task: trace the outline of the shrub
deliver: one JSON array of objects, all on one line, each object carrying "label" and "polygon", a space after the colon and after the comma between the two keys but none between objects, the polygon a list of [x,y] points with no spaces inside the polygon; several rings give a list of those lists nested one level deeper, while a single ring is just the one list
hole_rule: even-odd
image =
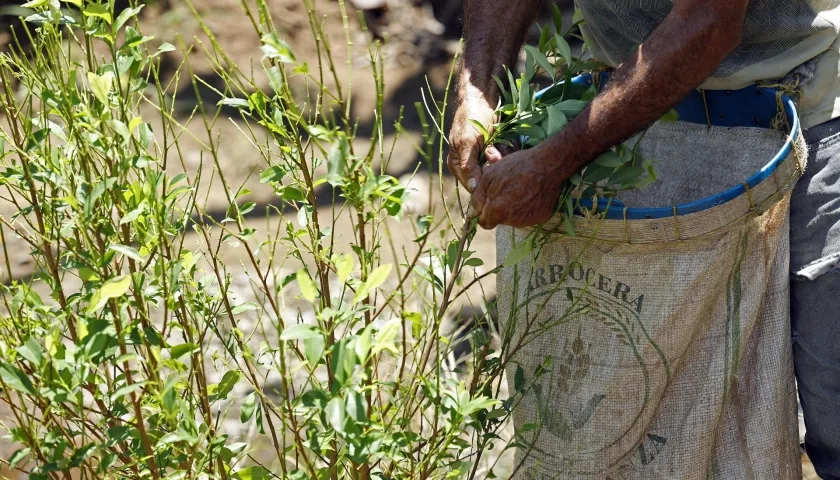
[{"label": "shrub", "polygon": [[[437,478],[486,474],[493,464],[477,460],[498,438],[510,407],[495,400],[504,366],[486,334],[473,336],[475,357],[468,376],[456,376],[445,362],[453,341],[442,328],[446,315],[467,288],[492,274],[469,249],[473,231],[469,222],[460,237],[448,211],[408,219],[402,212],[406,187],[384,172],[392,147],[383,143],[383,72],[376,44],[370,46],[371,72],[380,95],[372,138],[359,140],[329,43],[322,42],[318,65],[301,63],[274,28],[265,1],[243,6],[262,42],[262,65],[271,87],[263,90],[250,72],[242,72],[204,27],[209,41],[200,44],[225,86],[215,92],[224,98],[215,110],[206,108],[199,79],[191,76],[199,100],[195,120],[205,125],[203,166],[194,174],[170,172],[181,159],[180,141],[189,132],[183,119],[173,114],[171,89],[160,79],[160,53],[175,48],[142,34],[136,7],[114,12],[108,2],[39,0],[29,2],[32,51],[14,50],[0,57],[6,125],[2,131],[2,186],[18,213],[0,220],[3,243],[16,235],[27,245],[38,268],[30,281],[11,281],[3,287],[1,396],[11,410],[10,438],[20,446],[6,463],[34,478]],[[230,184],[219,164],[218,120],[231,108],[238,110],[240,129],[266,162],[259,180],[274,189],[276,203],[266,208],[267,226],[258,230],[245,187]],[[424,122],[424,144],[417,147],[430,166],[429,176],[439,175],[447,97],[417,109]],[[221,185],[229,208],[223,219],[209,214],[203,194],[210,185]],[[393,246],[388,231],[395,227],[414,230],[409,246]],[[236,248],[246,260],[243,265],[226,265],[221,251]],[[312,5],[308,3],[313,36],[326,38]],[[352,238],[333,235],[341,221],[353,221]],[[259,461],[258,449],[270,449],[272,462]],[[16,276],[6,248],[6,278]],[[236,277],[247,275],[246,285],[237,292]],[[289,84],[309,86],[303,96]]]}]

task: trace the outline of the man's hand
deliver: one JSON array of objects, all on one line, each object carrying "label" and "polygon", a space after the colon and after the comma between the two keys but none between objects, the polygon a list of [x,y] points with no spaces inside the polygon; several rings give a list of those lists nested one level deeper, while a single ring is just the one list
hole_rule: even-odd
[{"label": "man's hand", "polygon": [[471,193],[476,188],[483,174],[479,164],[480,153],[484,146],[483,134],[469,120],[474,120],[488,127],[493,123],[494,109],[482,94],[469,92],[465,95],[456,112],[450,134],[450,148],[447,163],[450,171]]},{"label": "man's hand", "polygon": [[[479,164],[480,154],[485,147],[483,135],[469,120],[474,120],[489,128],[492,123],[498,96],[498,91],[492,75],[503,75],[505,65],[511,67],[516,64],[517,54],[524,40],[526,31],[545,2],[541,0],[522,0],[515,2],[504,0],[470,0],[464,2],[465,40],[458,81],[459,104],[450,133],[450,148],[447,163],[452,174],[471,192],[476,188],[482,174]],[[486,161],[492,163],[502,159],[502,153],[495,147],[490,145],[485,152]]]},{"label": "man's hand", "polygon": [[535,148],[510,154],[502,160],[484,167],[480,182],[472,196],[472,204],[479,221],[480,226],[486,229],[492,229],[499,225],[505,225],[523,228],[547,222],[553,216],[560,196],[562,187],[570,172],[561,171],[563,163],[553,159],[547,160],[541,149]]},{"label": "man's hand", "polygon": [[564,181],[600,154],[629,138],[655,121],[710,76],[740,41],[748,0],[709,0],[702,2],[691,0],[676,0],[672,11],[640,47],[615,70],[606,89],[564,129],[532,150],[511,155],[498,163],[485,168],[473,198],[473,205],[484,228],[492,228],[501,224],[521,227],[533,225],[547,221],[553,212]]}]

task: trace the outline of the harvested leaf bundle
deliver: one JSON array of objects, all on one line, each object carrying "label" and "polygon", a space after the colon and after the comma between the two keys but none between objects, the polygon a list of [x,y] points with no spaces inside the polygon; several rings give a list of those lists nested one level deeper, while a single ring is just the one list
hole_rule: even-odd
[{"label": "harvested leaf bundle", "polygon": [[[544,26],[538,46],[526,46],[525,71],[517,78],[506,68],[506,79],[494,78],[499,88],[500,98],[496,113],[497,122],[489,128],[477,122],[472,122],[484,135],[486,145],[520,145],[526,149],[535,146],[559,132],[584,110],[597,94],[599,88],[594,84],[580,81],[578,75],[604,70],[600,64],[575,58],[564,36],[558,33],[551,36],[550,27]],[[619,192],[646,187],[657,179],[651,159],[642,157],[638,148],[644,136],[643,131],[631,145],[618,145],[600,155],[566,182],[558,206],[566,217],[571,217],[576,210],[589,214],[593,214],[599,204],[609,205]],[[550,78],[554,85],[542,91],[535,90],[533,81],[540,75]],[[663,121],[674,121],[677,115],[672,110],[663,117]],[[559,12],[555,10],[555,28],[560,32],[561,22]],[[565,35],[571,35],[578,23]]]}]

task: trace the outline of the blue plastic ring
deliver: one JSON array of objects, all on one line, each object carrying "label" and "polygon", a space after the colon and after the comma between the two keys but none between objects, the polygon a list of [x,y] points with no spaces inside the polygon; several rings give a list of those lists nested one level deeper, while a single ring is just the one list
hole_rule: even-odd
[{"label": "blue plastic ring", "polygon": [[[770,128],[777,113],[777,91],[774,89],[751,86],[739,90],[727,91],[710,90],[693,92],[675,107],[679,115],[680,121],[694,123],[728,127],[757,127]],[[611,203],[604,216],[608,219],[624,219],[635,220],[664,218],[687,215],[722,205],[746,193],[746,189],[743,183],[722,192],[700,200],[675,206],[650,208],[625,208],[618,199],[599,199],[599,207],[605,208],[608,202]],[[790,155],[799,134],[799,118],[793,101],[787,95],[781,95],[788,121],[791,125],[791,131],[784,145],[771,161],[744,182],[751,189],[767,179]],[[572,84],[592,85],[591,73],[572,78]],[[592,200],[584,199],[579,203],[585,208],[592,208]],[[537,98],[541,97],[545,92],[563,83],[562,82],[537,93]],[[608,80],[608,73],[600,73],[603,86]]]}]

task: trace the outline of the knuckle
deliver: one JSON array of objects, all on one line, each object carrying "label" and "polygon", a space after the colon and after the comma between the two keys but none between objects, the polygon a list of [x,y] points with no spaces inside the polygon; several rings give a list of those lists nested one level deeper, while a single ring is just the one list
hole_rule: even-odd
[{"label": "knuckle", "polygon": [[453,147],[451,148],[457,148],[457,147],[460,143],[460,136],[456,128],[453,128],[448,138],[451,146]]},{"label": "knuckle", "polygon": [[453,151],[454,152],[450,152],[447,158],[447,163],[450,168],[459,166],[460,164],[460,159],[459,159],[457,154]]}]

